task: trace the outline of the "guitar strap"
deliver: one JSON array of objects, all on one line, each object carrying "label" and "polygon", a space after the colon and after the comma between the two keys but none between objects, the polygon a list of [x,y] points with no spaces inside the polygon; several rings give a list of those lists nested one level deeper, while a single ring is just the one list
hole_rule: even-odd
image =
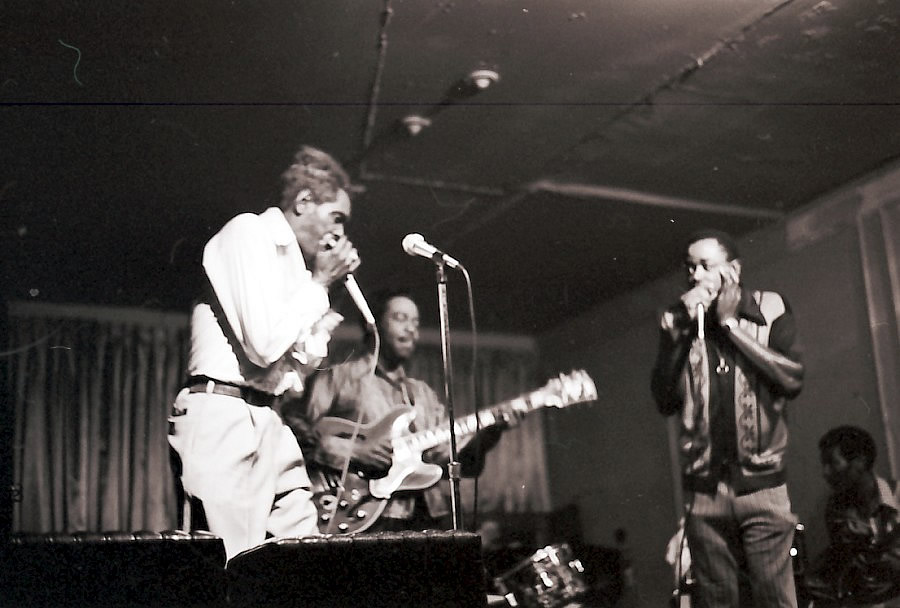
[{"label": "guitar strap", "polygon": [[403,401],[404,405],[414,406],[414,400],[411,396],[410,392],[408,388],[407,383],[405,376],[399,379],[399,383]]},{"label": "guitar strap", "polygon": [[401,403],[408,406],[415,406],[415,400],[411,391],[411,386],[407,376],[403,367],[399,367],[394,375],[390,374],[378,365],[375,373],[386,381],[401,393]]}]

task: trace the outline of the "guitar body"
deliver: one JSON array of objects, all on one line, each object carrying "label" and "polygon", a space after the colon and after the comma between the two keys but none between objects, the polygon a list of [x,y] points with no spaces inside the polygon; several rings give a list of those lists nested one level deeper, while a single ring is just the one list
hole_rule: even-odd
[{"label": "guitar body", "polygon": [[[383,512],[391,496],[397,492],[426,489],[436,484],[442,478],[443,470],[439,465],[426,463],[421,460],[422,452],[411,449],[398,439],[410,433],[410,426],[415,415],[413,408],[404,406],[396,409],[374,423],[359,426],[356,442],[362,444],[371,441],[379,444],[386,436],[392,438],[393,452],[392,465],[386,473],[378,476],[372,475],[361,469],[351,466],[341,486],[339,473],[333,471],[317,470],[310,474],[318,480],[314,492],[314,499],[319,516],[319,528],[322,533],[351,533],[364,531],[371,527]],[[356,426],[354,422],[337,417],[324,417],[317,423],[316,428],[319,434],[351,438]]]},{"label": "guitar body", "polygon": [[[422,462],[422,452],[449,441],[449,429],[436,428],[413,431],[410,427],[416,413],[412,407],[400,406],[374,423],[358,425],[344,418],[324,417],[315,425],[319,435],[354,439],[354,444],[365,446],[367,442],[381,444],[385,438],[390,438],[392,449],[392,464],[386,472],[371,472],[351,464],[342,480],[340,471],[308,464],[321,532],[343,534],[365,531],[371,527],[384,511],[391,496],[398,492],[424,490],[436,484],[442,478],[443,466]],[[579,370],[551,379],[544,387],[488,409],[454,420],[456,437],[472,436],[478,430],[543,407],[563,408],[575,403],[591,401],[597,398],[596,386],[586,372]]]}]

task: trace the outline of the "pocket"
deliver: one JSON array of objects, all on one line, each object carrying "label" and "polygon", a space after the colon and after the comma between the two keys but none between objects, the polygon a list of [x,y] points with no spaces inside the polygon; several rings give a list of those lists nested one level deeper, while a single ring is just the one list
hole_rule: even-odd
[{"label": "pocket", "polygon": [[182,389],[177,396],[167,419],[168,423],[168,440],[171,446],[182,455],[184,451],[191,426],[191,416],[188,415],[188,389]]},{"label": "pocket", "polygon": [[798,523],[799,519],[797,515],[793,513],[791,503],[786,485],[784,484],[774,488],[768,489],[769,497],[773,512],[781,517],[792,525]]},{"label": "pocket", "polygon": [[191,417],[186,412],[181,415],[171,415],[168,419],[168,442],[179,454],[183,455],[189,445],[190,435],[190,431],[192,427],[192,422]]}]

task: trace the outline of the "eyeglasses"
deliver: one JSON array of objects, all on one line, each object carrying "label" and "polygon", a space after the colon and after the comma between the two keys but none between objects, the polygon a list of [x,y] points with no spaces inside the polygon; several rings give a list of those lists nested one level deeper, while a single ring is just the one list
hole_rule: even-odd
[{"label": "eyeglasses", "polygon": [[696,272],[697,268],[702,268],[708,273],[711,269],[715,269],[728,264],[728,262],[712,262],[705,260],[699,262],[695,262],[688,260],[684,260],[684,268],[689,275],[693,275]]},{"label": "eyeglasses", "polygon": [[394,312],[389,314],[389,317],[391,320],[401,324],[408,324],[412,325],[416,330],[419,326],[419,318],[416,316],[411,316],[406,313],[400,312]]}]

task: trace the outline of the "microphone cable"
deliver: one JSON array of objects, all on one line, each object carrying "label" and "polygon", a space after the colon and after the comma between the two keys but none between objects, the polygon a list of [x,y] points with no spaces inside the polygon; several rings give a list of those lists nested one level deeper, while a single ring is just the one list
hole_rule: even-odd
[{"label": "microphone cable", "polygon": [[[684,591],[682,577],[686,574],[682,570],[683,562],[682,555],[686,544],[687,530],[688,526],[691,522],[696,494],[696,492],[692,492],[690,501],[687,506],[685,514],[683,518],[683,526],[677,554],[676,579],[675,608],[680,608]],[[691,602],[693,605],[693,597]]]},{"label": "microphone cable", "polygon": [[[473,402],[475,417],[475,423],[476,457],[479,462],[483,456],[482,447],[478,439],[478,434],[481,429],[481,422],[479,414],[479,409],[483,397],[481,384],[478,380],[479,371],[477,362],[478,358],[478,338],[472,282],[469,273],[461,263],[459,268],[463,274],[466,283],[468,308],[472,340],[471,369],[471,393],[473,397]],[[473,502],[471,531],[477,530],[478,524],[478,474],[473,481]]]},{"label": "microphone cable", "polygon": [[[336,520],[335,515],[338,507],[342,498],[351,460],[354,452],[355,443],[362,425],[362,420],[365,410],[361,407],[356,420],[353,424],[353,430],[349,441],[347,444],[347,452],[344,456],[344,460],[329,518],[325,534],[331,534]],[[371,324],[366,327],[371,330],[374,340],[372,357],[372,361],[370,366],[366,373],[367,377],[374,377],[377,367],[380,354],[380,337],[376,324]]]}]

